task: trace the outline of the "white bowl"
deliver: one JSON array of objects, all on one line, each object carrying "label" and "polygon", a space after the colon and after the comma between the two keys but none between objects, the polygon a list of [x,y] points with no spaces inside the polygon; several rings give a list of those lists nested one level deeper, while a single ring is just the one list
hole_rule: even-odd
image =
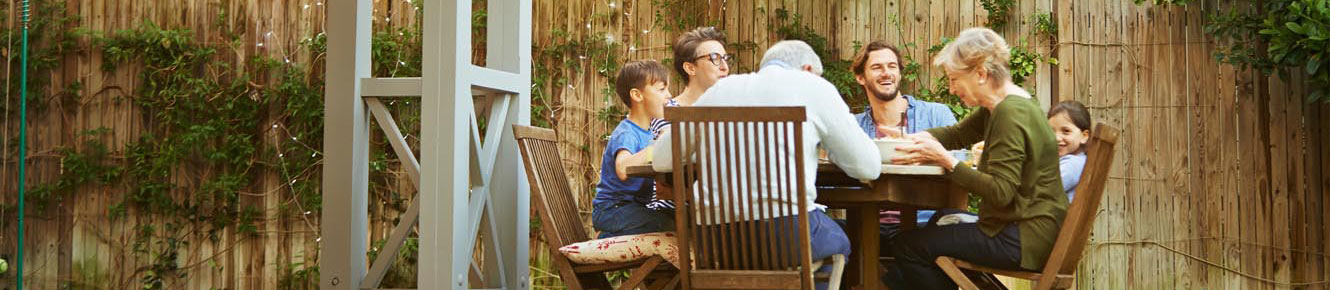
[{"label": "white bowl", "polygon": [[884,164],[892,164],[891,159],[897,156],[903,155],[906,153],[895,150],[899,147],[906,145],[913,144],[913,142],[905,139],[876,139],[874,141],[881,155],[881,162]]}]

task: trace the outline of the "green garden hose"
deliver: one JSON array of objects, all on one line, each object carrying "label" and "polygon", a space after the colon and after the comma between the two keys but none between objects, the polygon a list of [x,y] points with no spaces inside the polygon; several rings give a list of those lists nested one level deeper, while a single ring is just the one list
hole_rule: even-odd
[{"label": "green garden hose", "polygon": [[24,221],[25,211],[24,207],[25,191],[26,136],[26,93],[28,58],[28,44],[29,22],[29,0],[24,0],[22,6],[22,39],[20,85],[20,111],[18,173],[17,181],[18,191],[18,230],[16,264],[16,288],[20,290],[24,288],[23,278],[24,272]]}]

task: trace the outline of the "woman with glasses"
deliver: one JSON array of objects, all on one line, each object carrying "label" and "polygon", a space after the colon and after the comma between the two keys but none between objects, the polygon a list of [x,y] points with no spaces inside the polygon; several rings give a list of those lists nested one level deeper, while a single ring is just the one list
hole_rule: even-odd
[{"label": "woman with glasses", "polygon": [[[701,95],[721,78],[728,76],[732,57],[726,50],[724,46],[724,35],[713,27],[701,27],[684,33],[678,37],[672,47],[674,69],[682,76],[685,86],[684,90],[673,98],[667,101],[666,106],[691,106]],[[662,119],[656,119],[651,122],[649,129],[654,138],[659,138],[668,128],[669,123]],[[654,199],[646,207],[657,210],[674,210],[674,204],[668,200],[658,200]]]},{"label": "woman with glasses", "polygon": [[673,46],[674,69],[684,78],[685,89],[673,99],[682,106],[689,106],[718,80],[729,74],[729,61],[731,57],[727,52],[724,46],[724,35],[713,27],[701,27],[685,33],[677,38]]}]

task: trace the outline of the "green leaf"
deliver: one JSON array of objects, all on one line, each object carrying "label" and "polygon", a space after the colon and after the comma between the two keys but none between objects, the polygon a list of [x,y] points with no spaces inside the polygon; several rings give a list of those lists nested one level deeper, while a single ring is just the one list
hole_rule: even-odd
[{"label": "green leaf", "polygon": [[1298,23],[1294,22],[1286,22],[1285,25],[1289,30],[1298,34],[1306,34],[1306,31],[1303,26]]},{"label": "green leaf", "polygon": [[1313,75],[1317,73],[1318,69],[1321,64],[1322,63],[1314,58],[1313,59],[1307,62],[1306,68],[1306,72]]}]

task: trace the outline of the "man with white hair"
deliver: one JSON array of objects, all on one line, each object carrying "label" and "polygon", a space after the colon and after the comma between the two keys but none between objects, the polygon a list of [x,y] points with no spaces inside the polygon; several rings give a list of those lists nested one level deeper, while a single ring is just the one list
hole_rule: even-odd
[{"label": "man with white hair", "polygon": [[[833,84],[820,77],[823,67],[815,52],[805,42],[788,40],[776,43],[766,51],[759,72],[730,76],[720,80],[695,101],[694,106],[804,106],[808,119],[803,127],[804,173],[807,196],[812,254],[815,260],[829,257],[835,254],[850,254],[850,245],[846,234],[825,212],[825,206],[814,203],[817,193],[814,185],[817,169],[817,149],[819,145],[828,151],[832,162],[851,177],[862,180],[875,180],[881,173],[880,154],[872,140],[862,133],[851,112]],[[661,161],[674,160],[671,150],[655,150],[651,159]],[[652,162],[656,172],[672,172],[672,162]],[[668,145],[672,136],[667,132],[655,142]],[[777,182],[772,182],[767,192],[775,192]],[[760,136],[740,136],[754,139]],[[785,200],[775,202],[798,202]],[[771,219],[782,217],[761,217]]]}]

